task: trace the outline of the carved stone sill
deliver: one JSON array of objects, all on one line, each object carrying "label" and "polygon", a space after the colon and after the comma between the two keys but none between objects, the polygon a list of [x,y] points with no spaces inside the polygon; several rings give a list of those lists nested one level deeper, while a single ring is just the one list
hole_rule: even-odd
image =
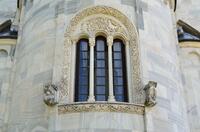
[{"label": "carved stone sill", "polygon": [[145,106],[128,103],[120,102],[111,103],[107,102],[96,102],[92,103],[86,102],[77,102],[77,103],[61,105],[58,106],[58,113],[61,114],[85,112],[113,112],[126,113],[137,114],[144,115],[145,108],[143,107]]}]

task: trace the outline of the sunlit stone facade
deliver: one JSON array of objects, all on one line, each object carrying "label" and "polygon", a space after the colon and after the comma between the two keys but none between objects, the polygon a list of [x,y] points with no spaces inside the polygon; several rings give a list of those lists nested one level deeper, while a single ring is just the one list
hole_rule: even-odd
[{"label": "sunlit stone facade", "polygon": [[[195,22],[195,17],[200,19],[200,15],[191,13],[189,8],[184,12],[183,8],[186,4],[195,5],[191,1],[185,2],[173,0],[57,0],[2,0],[0,3],[0,107],[0,132],[120,132],[200,132],[200,126],[199,122],[200,116],[200,99],[198,96],[199,91],[200,69],[200,42],[199,23]],[[193,12],[198,11],[199,6],[194,6]],[[191,15],[192,21],[189,21],[187,15]]]}]

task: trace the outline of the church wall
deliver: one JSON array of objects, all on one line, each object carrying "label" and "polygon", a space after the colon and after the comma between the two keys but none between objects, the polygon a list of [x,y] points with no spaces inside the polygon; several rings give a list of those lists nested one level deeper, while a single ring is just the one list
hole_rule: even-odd
[{"label": "church wall", "polygon": [[[179,54],[181,62],[181,67],[183,72],[182,74],[182,78],[184,89],[184,93],[186,101],[187,107],[187,111],[190,128],[190,131],[193,132],[199,132],[200,130],[200,125],[199,121],[200,117],[200,99],[199,95],[200,91],[199,87],[200,83],[199,81],[200,79],[200,50],[199,48],[191,47],[181,47],[180,50]],[[196,44],[199,45],[199,43]]]},{"label": "church wall", "polygon": [[[83,117],[87,118],[92,117],[100,118],[104,121],[104,117],[108,115],[108,113],[79,113],[70,115],[58,116],[57,113],[56,108],[47,107],[43,102],[43,85],[50,82],[57,83],[62,77],[63,56],[64,56],[63,48],[64,42],[64,34],[70,20],[77,12],[84,8],[97,5],[105,5],[113,7],[121,11],[130,18],[131,22],[135,23],[135,4],[128,0],[105,0],[101,1],[97,0],[89,0],[84,2],[79,0],[69,0],[71,1],[59,0],[55,1],[39,0],[28,4],[29,8],[23,6],[19,33],[19,37],[15,57],[15,79],[13,82],[12,102],[9,120],[9,132],[26,131],[24,132],[39,131],[61,131],[66,129],[66,125],[62,122],[70,123],[69,117],[75,115],[74,120],[76,121],[83,120]],[[144,128],[143,123],[143,115],[133,115],[128,118],[129,114],[112,113],[108,120],[123,119],[135,123],[139,124],[135,126],[130,126],[127,130],[123,125],[119,126],[113,122],[112,128],[104,126],[102,129],[106,130],[114,129],[114,131],[121,130],[128,131],[137,130],[138,132],[142,132]],[[87,125],[91,125],[89,121],[81,127],[75,129],[88,129]],[[97,124],[93,129],[99,129]],[[70,130],[75,130],[72,126]],[[75,116],[80,115],[82,116]]]},{"label": "church wall", "polygon": [[143,115],[132,114],[124,113],[104,112],[90,112],[86,113],[77,113],[63,114],[59,115],[57,119],[57,131],[55,132],[72,132],[70,131],[77,132],[103,132],[133,132],[131,131],[140,132],[144,132],[144,124]]},{"label": "church wall", "polygon": [[200,19],[200,13],[199,15],[200,9],[200,1],[198,0],[177,0],[177,5],[176,16],[178,21],[179,19],[185,22],[193,27],[199,31],[200,31],[200,27],[199,23]]},{"label": "church wall", "polygon": [[[15,79],[12,83],[14,84],[12,89],[12,104],[10,109],[9,126],[8,132],[21,132],[42,131],[46,132],[48,128],[48,109],[43,102],[43,85],[46,83],[51,82],[53,71],[54,54],[55,38],[55,31],[54,16],[55,18],[54,8],[48,8],[41,9],[34,14],[30,14],[30,12],[25,12],[25,9],[22,10],[22,17],[19,29],[18,43],[16,48],[15,61],[15,74],[14,72]],[[33,11],[32,9],[28,11]]]},{"label": "church wall", "polygon": [[[188,128],[187,124],[185,103],[183,99],[183,89],[180,75],[179,64],[176,48],[177,42],[174,36],[176,36],[174,31],[172,14],[170,9],[161,0],[152,0],[136,2],[129,0],[88,0],[83,2],[82,0],[37,0],[23,7],[19,31],[19,37],[14,60],[15,60],[14,73],[13,75],[15,79],[12,83],[12,102],[10,110],[9,123],[9,132],[56,131],[62,132],[63,131],[88,131],[88,129],[99,131],[103,130],[118,131],[135,131],[140,132],[144,131],[151,132],[187,132]],[[104,112],[100,113],[95,112],[89,113],[76,113],[72,114],[58,115],[56,108],[47,107],[43,102],[43,85],[50,82],[56,83],[62,79],[62,69],[64,58],[63,46],[64,44],[64,33],[72,17],[79,11],[87,7],[95,6],[96,5],[106,5],[117,9],[129,17],[131,22],[137,26],[139,33],[139,44],[141,61],[142,79],[144,86],[150,80],[158,82],[157,90],[158,92],[157,103],[155,107],[146,109],[145,120],[142,115],[119,113],[108,113]],[[132,124],[125,123],[120,125],[112,120],[124,120]],[[113,123],[106,127],[106,121]],[[103,124],[97,123],[102,121]]]},{"label": "church wall", "polygon": [[[9,110],[10,101],[11,95],[10,97],[11,86],[10,84],[12,77],[11,78],[12,73],[12,69],[13,63],[11,60],[13,52],[13,50],[15,46],[11,44],[11,45],[8,43],[14,43],[9,41],[9,40],[5,42],[3,39],[0,39],[0,80],[0,132],[5,132],[7,128],[8,124],[8,118],[9,114],[8,110]],[[13,20],[15,15],[15,13],[17,6],[17,0],[0,0],[0,24],[1,24],[10,19]]]},{"label": "church wall", "polygon": [[0,3],[0,24],[9,19],[13,20],[15,16],[15,12],[17,8],[17,0],[1,0]]},{"label": "church wall", "polygon": [[12,69],[11,70],[12,66],[11,58],[9,54],[11,53],[11,46],[7,45],[0,45],[0,131],[5,132],[7,127],[8,113],[8,109],[10,101],[10,95],[9,93],[10,89],[10,85]]},{"label": "church wall", "polygon": [[183,98],[183,89],[181,79],[179,60],[176,48],[177,44],[176,35],[176,30],[174,26],[174,22],[173,13],[165,4],[158,0],[150,0],[141,2],[140,7],[142,9],[143,19],[140,19],[139,22],[144,24],[143,28],[139,28],[140,45],[143,76],[143,84],[147,84],[150,79],[158,83],[157,88],[157,103],[155,107],[151,108],[146,108],[145,118],[146,124],[146,131],[151,132],[188,132],[189,130],[187,124],[186,108],[185,103]]}]

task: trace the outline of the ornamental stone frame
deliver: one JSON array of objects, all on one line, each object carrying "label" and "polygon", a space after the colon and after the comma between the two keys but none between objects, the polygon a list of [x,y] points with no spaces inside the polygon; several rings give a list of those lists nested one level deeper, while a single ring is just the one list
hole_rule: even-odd
[{"label": "ornamental stone frame", "polygon": [[[113,39],[118,38],[123,40],[126,48],[126,52],[127,58],[130,62],[127,61],[127,68],[128,88],[129,102],[136,104],[144,104],[144,92],[141,83],[140,60],[138,45],[138,34],[136,28],[128,18],[123,14],[119,11],[111,7],[103,6],[96,6],[94,7],[86,8],[75,15],[71,20],[66,30],[65,36],[64,49],[64,54],[63,73],[63,80],[61,81],[60,94],[60,104],[64,104],[73,103],[73,99],[74,93],[73,95],[75,72],[74,67],[76,63],[72,64],[75,59],[75,46],[79,39],[84,38],[92,39],[94,40],[97,35],[102,35],[106,37],[108,42],[112,37]],[[66,102],[67,99],[70,102]]]}]

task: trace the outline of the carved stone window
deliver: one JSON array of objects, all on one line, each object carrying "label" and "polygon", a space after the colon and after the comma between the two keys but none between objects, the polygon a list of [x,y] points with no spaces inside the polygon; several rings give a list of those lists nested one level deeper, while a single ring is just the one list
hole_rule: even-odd
[{"label": "carved stone window", "polygon": [[[137,32],[135,27],[133,23],[123,14],[119,11],[110,7],[102,6],[97,6],[95,7],[87,8],[75,15],[70,22],[65,34],[65,41],[64,50],[65,56],[63,70],[63,86],[60,90],[60,104],[72,103],[76,101],[80,101],[79,99],[75,98],[77,89],[77,77],[80,77],[80,72],[76,72],[77,68],[76,66],[80,67],[80,63],[82,58],[76,58],[77,54],[80,54],[80,45],[83,41],[88,43],[89,47],[87,54],[90,59],[89,63],[87,63],[87,67],[89,64],[89,75],[88,80],[89,86],[87,86],[88,90],[86,93],[88,96],[88,98],[84,97],[84,101],[94,102],[95,100],[112,102],[117,101],[127,102],[137,104],[144,104],[144,93],[143,89],[141,85],[140,70]],[[100,95],[97,91],[97,85],[95,81],[97,77],[96,74],[98,60],[97,57],[102,57],[104,53],[99,51],[97,52],[98,48],[95,46],[95,42],[99,37],[97,36],[102,36],[105,38],[106,44],[107,59],[105,59],[105,66],[108,70],[107,85],[107,93],[102,95],[105,95],[105,99],[98,99],[95,95]],[[123,72],[120,75],[120,69]],[[121,85],[117,83],[121,81]],[[78,63],[73,60],[78,60]]]},{"label": "carved stone window", "polygon": [[[80,39],[76,45],[76,65],[75,98],[75,102],[90,101],[90,102],[95,101],[115,101],[126,102],[128,101],[127,92],[127,82],[126,77],[127,79],[126,67],[125,46],[120,39],[116,39],[113,41],[107,43],[105,37],[101,36],[96,37],[95,45],[91,44],[89,45],[88,39]],[[108,50],[112,47],[112,51]],[[90,53],[90,50],[95,52]],[[112,42],[113,44],[108,44]]]}]

